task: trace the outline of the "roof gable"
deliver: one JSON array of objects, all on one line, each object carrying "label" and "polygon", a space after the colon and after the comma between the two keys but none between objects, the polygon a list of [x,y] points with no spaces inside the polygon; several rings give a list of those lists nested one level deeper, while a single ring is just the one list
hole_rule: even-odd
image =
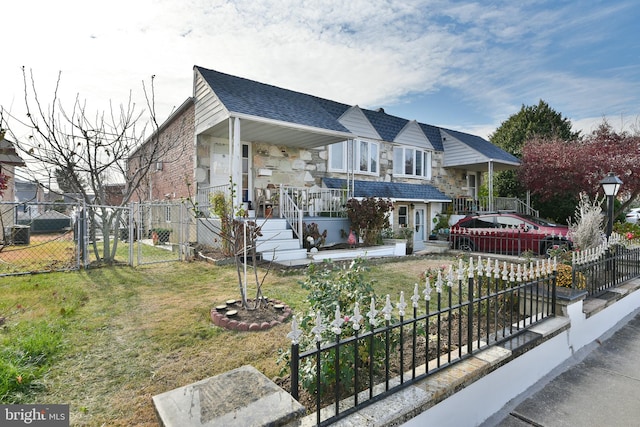
[{"label": "roof gable", "polygon": [[404,128],[400,131],[393,142],[401,144],[410,145],[416,146],[424,149],[433,150],[434,148],[433,146],[422,130],[422,129],[414,119],[406,124]]},{"label": "roof gable", "polygon": [[5,137],[0,137],[0,164],[4,164],[16,166],[25,166],[25,163],[21,157],[16,152],[14,144],[10,141],[4,138]]},{"label": "roof gable", "polygon": [[427,124],[419,123],[419,127],[420,126],[424,134],[430,142],[433,147],[435,151],[444,151],[444,147],[442,141],[442,137],[441,133],[440,128]]},{"label": "roof gable", "polygon": [[362,109],[355,105],[345,112],[339,119],[340,123],[342,124],[353,133],[361,137],[377,139],[382,139],[381,137],[372,124],[367,118]]},{"label": "roof gable", "polygon": [[480,137],[466,133],[445,129],[441,129],[444,139],[448,136],[454,138],[462,144],[469,150],[476,152],[479,155],[485,158],[485,161],[493,160],[516,165],[520,165],[520,160],[516,157]]}]

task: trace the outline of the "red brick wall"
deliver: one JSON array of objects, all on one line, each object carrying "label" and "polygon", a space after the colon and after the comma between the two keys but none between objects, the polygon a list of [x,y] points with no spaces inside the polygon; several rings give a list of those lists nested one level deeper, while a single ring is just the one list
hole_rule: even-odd
[{"label": "red brick wall", "polygon": [[[189,197],[187,182],[194,184],[195,144],[195,130],[194,125],[195,109],[192,101],[187,107],[169,121],[162,124],[157,138],[152,138],[146,144],[157,143],[161,145],[159,152],[163,152],[157,165],[153,164],[133,199],[135,201],[149,201],[178,200]],[[132,163],[128,166],[131,168],[136,166]],[[195,184],[190,186],[195,189]]]}]

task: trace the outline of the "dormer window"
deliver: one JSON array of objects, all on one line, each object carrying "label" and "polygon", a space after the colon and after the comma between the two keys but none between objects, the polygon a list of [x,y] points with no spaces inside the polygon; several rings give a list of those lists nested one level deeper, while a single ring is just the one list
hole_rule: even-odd
[{"label": "dormer window", "polygon": [[398,176],[419,177],[429,179],[432,177],[431,164],[432,152],[410,147],[394,147],[393,154],[393,166],[394,176]]},{"label": "dormer window", "polygon": [[[375,142],[359,139],[355,140],[343,141],[329,146],[329,171],[338,172],[346,172],[351,171],[362,174],[379,174],[379,144]],[[346,170],[351,160],[352,165]]]}]

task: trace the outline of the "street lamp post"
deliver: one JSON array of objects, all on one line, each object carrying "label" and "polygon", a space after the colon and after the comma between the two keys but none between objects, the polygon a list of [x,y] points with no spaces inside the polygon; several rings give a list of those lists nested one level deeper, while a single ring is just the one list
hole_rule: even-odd
[{"label": "street lamp post", "polygon": [[608,200],[608,221],[606,231],[606,236],[608,240],[612,233],[613,224],[614,206],[614,200],[620,188],[623,183],[613,172],[609,172],[607,176],[599,182]]}]

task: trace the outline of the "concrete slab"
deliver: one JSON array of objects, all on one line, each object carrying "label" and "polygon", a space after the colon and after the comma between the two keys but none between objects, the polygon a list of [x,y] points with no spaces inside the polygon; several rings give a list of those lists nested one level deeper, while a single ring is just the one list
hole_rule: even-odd
[{"label": "concrete slab", "polygon": [[287,393],[252,366],[247,365],[208,379],[157,395],[152,398],[161,426],[172,427],[237,426],[239,427],[282,426],[304,415],[306,409]]}]

